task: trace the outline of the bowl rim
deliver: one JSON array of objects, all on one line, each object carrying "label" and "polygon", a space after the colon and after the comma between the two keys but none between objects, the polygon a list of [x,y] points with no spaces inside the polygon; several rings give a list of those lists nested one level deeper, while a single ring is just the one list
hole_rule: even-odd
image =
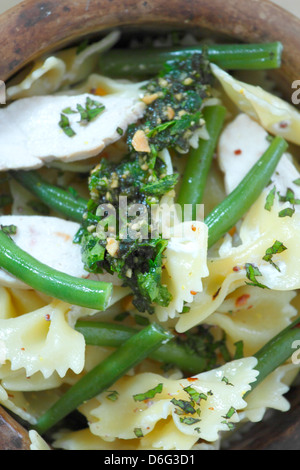
[{"label": "bowl rim", "polygon": [[285,90],[291,89],[291,83],[300,77],[300,63],[297,59],[297,53],[300,49],[300,19],[269,0],[213,0],[174,0],[170,3],[163,0],[86,0],[78,0],[74,3],[67,0],[25,0],[0,15],[0,42],[2,46],[0,66],[0,79],[6,82],[21,69],[39,56],[64,47],[85,36],[116,28],[134,27],[145,28],[164,24],[174,28],[189,28],[193,27],[212,32],[218,31],[221,35],[230,36],[237,41],[250,42],[282,41],[284,47],[281,70],[275,72],[277,83]]}]

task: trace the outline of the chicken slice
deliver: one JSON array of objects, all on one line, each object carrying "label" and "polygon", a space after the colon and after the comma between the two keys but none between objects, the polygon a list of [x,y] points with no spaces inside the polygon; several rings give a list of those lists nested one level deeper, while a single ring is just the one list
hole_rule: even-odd
[{"label": "chicken slice", "polygon": [[[0,225],[5,226],[9,226],[13,225],[17,227],[16,234],[10,236],[18,246],[41,262],[57,270],[79,278],[87,278],[88,274],[85,270],[81,258],[81,249],[80,245],[74,244],[73,239],[80,226],[76,223],[53,217],[37,216],[19,216],[10,215],[6,216],[0,216]],[[7,287],[24,288],[29,288],[25,284],[4,271],[0,269],[0,285]]]},{"label": "chicken slice", "polygon": [[[4,108],[0,109],[0,139],[1,143],[0,166],[0,171],[16,169],[36,169],[53,160],[58,160],[69,162],[86,159],[98,155],[106,146],[117,141],[126,130],[128,126],[142,117],[146,105],[140,100],[141,92],[137,87],[127,93],[119,93],[98,97],[87,93],[72,96],[58,95],[37,96],[18,100]],[[81,116],[77,109],[78,104],[85,110],[87,105],[87,99],[90,99],[104,106],[104,110],[93,119],[87,122],[80,122]],[[60,123],[62,112],[69,121],[70,127],[75,134],[71,137],[67,135]],[[76,111],[70,114],[66,110]]]},{"label": "chicken slice", "polygon": [[[233,191],[246,175],[252,167],[261,157],[270,145],[268,138],[269,135],[262,126],[252,119],[246,114],[239,114],[224,130],[220,137],[218,149],[218,157],[219,165],[224,174],[225,189],[227,194]],[[271,182],[273,187],[275,184],[277,191],[284,196],[289,187],[294,191],[296,197],[300,199],[300,186],[294,183],[300,176],[298,169],[295,166],[289,153],[285,153],[282,157],[272,177]]]}]

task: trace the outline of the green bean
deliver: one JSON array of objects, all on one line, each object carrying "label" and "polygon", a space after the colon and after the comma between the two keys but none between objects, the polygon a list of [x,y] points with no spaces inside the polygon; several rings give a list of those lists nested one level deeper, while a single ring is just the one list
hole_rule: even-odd
[{"label": "green bean", "polygon": [[31,171],[15,171],[17,172],[10,172],[14,179],[20,183],[25,188],[37,197],[50,208],[72,220],[80,223],[84,212],[87,206],[87,200],[81,197],[74,196],[71,192],[46,182],[37,172]]},{"label": "green bean", "polygon": [[173,337],[171,333],[165,330],[157,324],[153,323],[128,339],[114,352],[108,357],[85,375],[74,385],[43,415],[38,420],[35,429],[41,434],[43,434],[86,401],[105,391],[109,388],[119,379],[148,356],[163,343],[170,340]]},{"label": "green bean", "polygon": [[209,233],[208,240],[208,246],[210,247],[222,238],[250,208],[260,195],[262,191],[269,182],[275,170],[280,159],[288,146],[287,142],[281,137],[277,136],[272,141],[268,149],[260,159],[251,169],[235,190],[230,193],[205,219],[205,223],[207,224]]},{"label": "green bean", "polygon": [[279,68],[281,64],[281,59],[283,47],[280,42],[272,42],[274,43],[252,44],[217,44],[205,46],[179,47],[172,48],[122,49],[113,49],[101,56],[99,65],[101,73],[114,77],[128,77],[132,76],[141,77],[147,77],[155,75],[160,72],[166,62],[170,63],[177,59],[184,59],[195,53],[200,53],[207,50],[208,60],[224,68],[230,70],[255,70]]},{"label": "green bean", "polygon": [[[76,330],[83,334],[86,344],[115,348],[120,346],[124,342],[135,334],[138,330],[126,326],[103,322],[82,321],[78,321],[75,326]],[[178,344],[174,339],[166,344],[161,345],[157,351],[153,352],[149,357],[159,362],[176,366],[187,373],[194,375],[199,373],[205,370],[208,361],[203,357],[198,355],[192,354],[190,349]]]},{"label": "green bean", "polygon": [[[50,296],[68,303],[88,308],[99,310],[106,310],[112,293],[112,284],[104,282],[99,282],[87,279],[77,278],[58,271],[40,262],[16,245],[12,239],[0,229],[0,267],[34,289]],[[42,226],[40,236],[43,237],[43,228]]]},{"label": "green bean", "polygon": [[197,149],[192,149],[189,154],[186,166],[181,184],[177,202],[181,206],[183,211],[185,205],[192,205],[193,220],[196,220],[197,214],[197,205],[202,203],[203,196],[208,175],[220,133],[223,126],[226,113],[226,109],[222,106],[211,106],[204,108],[203,117],[206,123],[206,127],[210,138],[207,140],[203,139],[199,139],[199,145]]},{"label": "green bean", "polygon": [[254,355],[257,358],[258,362],[255,368],[259,373],[256,381],[251,384],[251,390],[247,392],[247,395],[253,390],[268,376],[276,369],[283,364],[292,356],[294,351],[295,351],[293,343],[297,341],[298,342],[297,346],[300,347],[300,318],[298,318],[273,338]]}]

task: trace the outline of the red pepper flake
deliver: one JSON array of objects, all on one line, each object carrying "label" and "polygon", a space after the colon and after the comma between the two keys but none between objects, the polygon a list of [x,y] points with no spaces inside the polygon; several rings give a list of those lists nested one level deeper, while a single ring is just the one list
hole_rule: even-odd
[{"label": "red pepper flake", "polygon": [[235,303],[236,307],[239,307],[244,306],[247,302],[250,296],[249,294],[245,294],[236,299]]},{"label": "red pepper flake", "polygon": [[192,290],[190,291],[191,295],[196,295],[197,293],[198,292]]},{"label": "red pepper flake", "polygon": [[198,380],[197,378],[189,377],[187,379],[188,382],[194,382]]},{"label": "red pepper flake", "polygon": [[192,230],[193,231],[195,232],[196,230],[196,228],[193,224],[191,228]]},{"label": "red pepper flake", "polygon": [[235,155],[241,155],[242,154],[242,150],[240,149],[236,149],[234,152]]},{"label": "red pepper flake", "polygon": [[25,348],[23,347],[20,349],[23,351],[25,351]]},{"label": "red pepper flake", "polygon": [[242,270],[241,269],[239,266],[234,266],[233,269],[234,272],[238,272]]},{"label": "red pepper flake", "polygon": [[282,129],[284,129],[288,127],[288,123],[284,121],[282,121],[281,123],[280,121],[279,127]]},{"label": "red pepper flake", "polygon": [[50,321],[50,317],[51,319],[50,314],[46,314],[45,316],[45,320],[48,321]]},{"label": "red pepper flake", "polygon": [[214,407],[209,407],[209,411],[210,410],[214,411]]}]

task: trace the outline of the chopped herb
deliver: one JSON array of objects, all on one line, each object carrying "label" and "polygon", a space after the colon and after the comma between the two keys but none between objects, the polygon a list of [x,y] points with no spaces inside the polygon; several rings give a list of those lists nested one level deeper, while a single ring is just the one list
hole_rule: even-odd
[{"label": "chopped herb", "polygon": [[129,313],[127,312],[123,312],[121,313],[116,315],[114,318],[115,321],[120,322],[124,321],[129,315]]},{"label": "chopped herb", "polygon": [[226,419],[230,419],[236,411],[234,407],[230,407],[229,411],[227,412],[226,416],[223,417]]},{"label": "chopped herb", "polygon": [[61,114],[61,119],[59,123],[59,125],[67,136],[69,137],[73,137],[76,134],[70,125],[70,122],[67,116],[63,114]]},{"label": "chopped herb", "polygon": [[223,424],[228,425],[226,426],[230,429],[228,430],[233,430],[235,426],[234,425],[233,423],[226,421],[222,421],[221,424]]},{"label": "chopped herb", "polygon": [[229,382],[229,380],[225,375],[222,379],[222,382],[225,382],[226,385],[233,386],[233,384]]},{"label": "chopped herb", "polygon": [[61,114],[61,119],[59,125],[63,130],[67,136],[72,137],[77,134],[71,127],[69,119],[67,115],[79,113],[80,115],[80,123],[84,124],[88,123],[97,117],[101,113],[104,111],[105,107],[103,104],[95,100],[93,100],[88,96],[86,100],[85,108],[81,105],[77,103],[76,109],[78,110],[74,111],[70,106],[64,109]]},{"label": "chopped herb", "polygon": [[[180,422],[187,425],[192,425],[197,423],[201,421],[201,420],[196,418],[190,417],[183,417],[185,418],[180,418]],[[198,427],[197,430],[199,429]]]},{"label": "chopped herb", "polygon": [[287,188],[286,194],[285,196],[279,195],[279,200],[282,202],[288,202],[292,205],[296,205],[300,204],[300,200],[295,198],[295,194],[293,190],[289,188]]},{"label": "chopped herb", "polygon": [[295,212],[295,209],[293,208],[286,208],[282,210],[278,213],[278,214],[279,217],[283,218],[289,216],[287,217],[292,217]]},{"label": "chopped herb", "polygon": [[246,282],[247,285],[249,285],[262,288],[264,289],[267,288],[268,290],[268,287],[258,282],[256,278],[258,276],[262,276],[262,275],[260,271],[255,265],[248,263],[245,266],[246,270],[246,274],[247,278],[252,282]]},{"label": "chopped herb", "polygon": [[117,133],[122,136],[124,133],[123,129],[119,127],[117,127]]},{"label": "chopped herb", "polygon": [[179,175],[178,174],[174,174],[172,175],[168,175],[155,182],[146,184],[141,187],[141,191],[148,195],[161,196],[163,195],[175,187],[176,183],[177,185]]},{"label": "chopped herb", "polygon": [[279,267],[273,262],[272,258],[274,254],[279,254],[283,252],[288,249],[283,245],[283,243],[279,241],[276,241],[272,246],[266,250],[266,254],[265,255],[262,259],[268,262],[279,271],[280,271]]},{"label": "chopped herb", "polygon": [[[170,402],[182,410],[184,414],[195,414],[196,412],[195,408],[192,405],[190,401],[183,400],[181,399],[178,400],[174,398]],[[180,414],[181,412],[177,413]]]},{"label": "chopped herb", "polygon": [[144,393],[134,395],[133,398],[136,401],[143,401],[154,398],[156,394],[161,393],[162,393],[163,388],[163,384],[161,383],[154,388]]},{"label": "chopped herb", "polygon": [[119,397],[119,393],[116,391],[111,391],[107,396],[106,398],[112,401],[116,401]]},{"label": "chopped herb", "polygon": [[77,105],[77,109],[81,117],[80,123],[89,123],[104,111],[105,107],[103,104],[95,100],[93,100],[89,97],[87,97],[86,102],[85,109],[82,105],[78,104]]},{"label": "chopped herb", "polygon": [[300,178],[299,178],[295,180],[294,179],[293,183],[299,186],[300,186]]},{"label": "chopped herb", "polygon": [[71,107],[68,107],[66,108],[62,111],[64,115],[65,114],[75,114],[78,112],[73,110],[72,111]]},{"label": "chopped herb", "polygon": [[134,433],[137,438],[141,438],[145,436],[144,435],[141,428],[134,428]]},{"label": "chopped herb", "polygon": [[135,320],[138,325],[145,326],[149,325],[150,322],[148,318],[142,316],[137,314],[135,314],[134,317]]},{"label": "chopped herb", "polygon": [[207,395],[203,393],[197,392],[193,387],[189,386],[187,387],[185,387],[184,390],[189,395],[191,399],[195,404],[199,404],[201,400],[202,399],[206,401],[207,399]]},{"label": "chopped herb", "polygon": [[15,225],[11,225],[7,226],[0,225],[1,230],[7,235],[15,235],[17,232],[17,227]]},{"label": "chopped herb", "polygon": [[276,187],[274,186],[272,190],[268,193],[266,200],[266,202],[264,208],[269,211],[271,211],[272,208],[274,203],[276,191]]}]

